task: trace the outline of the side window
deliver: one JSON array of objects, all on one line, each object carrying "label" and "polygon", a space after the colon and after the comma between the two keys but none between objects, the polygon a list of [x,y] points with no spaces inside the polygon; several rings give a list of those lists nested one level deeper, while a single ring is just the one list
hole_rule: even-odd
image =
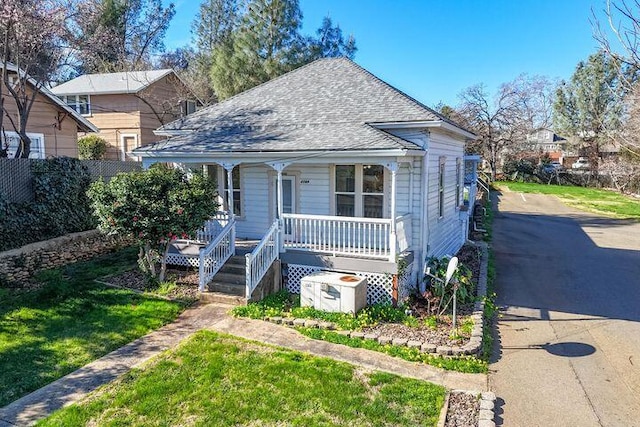
[{"label": "side window", "polygon": [[462,159],[457,157],[456,162],[456,175],[455,198],[455,202],[456,208],[461,205],[460,197],[461,195],[461,180]]},{"label": "side window", "polygon": [[[241,188],[240,171],[240,167],[236,166],[232,171],[233,197],[232,203],[234,215],[238,216],[242,216],[242,205]],[[224,183],[222,188],[225,200],[226,200],[227,196],[228,184],[228,177],[227,172],[224,168],[220,168],[223,178],[221,181]]]},{"label": "side window", "polygon": [[445,157],[440,157],[439,162],[438,185],[438,208],[439,216],[441,219],[444,215],[444,203],[445,181]]}]

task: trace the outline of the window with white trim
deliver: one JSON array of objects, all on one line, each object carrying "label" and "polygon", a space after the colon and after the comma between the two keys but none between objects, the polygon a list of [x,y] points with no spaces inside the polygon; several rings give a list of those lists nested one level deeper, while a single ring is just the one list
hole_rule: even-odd
[{"label": "window with white trim", "polygon": [[[234,215],[238,216],[242,216],[242,198],[240,174],[240,166],[235,166],[232,171],[233,197],[232,203]],[[228,210],[227,202],[228,178],[227,172],[225,168],[220,168],[223,177],[218,181],[224,183],[221,190],[224,195],[223,199],[225,200],[225,209]]]},{"label": "window with white trim", "polygon": [[376,218],[383,218],[384,214],[384,167],[380,165],[366,165],[359,164],[355,165],[335,165],[335,215],[342,216]]},{"label": "window with white trim", "polygon": [[[14,158],[20,143],[20,138],[18,134],[14,132],[8,132],[4,131],[0,137],[2,148],[7,150],[7,158]],[[45,157],[44,134],[39,134],[27,133],[27,136],[31,139],[29,159],[44,159]]]},{"label": "window with white trim", "polygon": [[460,197],[461,195],[461,180],[462,159],[457,157],[456,162],[456,172],[455,203],[456,208],[461,205]]},{"label": "window with white trim", "polygon": [[446,161],[445,157],[440,157],[439,160],[438,185],[438,208],[439,218],[442,218],[444,215],[444,203],[445,181],[445,167]]},{"label": "window with white trim", "polygon": [[87,116],[91,115],[90,95],[65,95],[67,96],[62,96],[62,100],[69,106],[77,112],[83,116]]}]

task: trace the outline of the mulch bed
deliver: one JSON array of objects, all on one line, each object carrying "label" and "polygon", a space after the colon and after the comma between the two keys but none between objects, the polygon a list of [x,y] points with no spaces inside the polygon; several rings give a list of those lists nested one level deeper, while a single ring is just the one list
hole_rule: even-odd
[{"label": "mulch bed", "polygon": [[175,282],[175,286],[171,288],[168,292],[158,292],[158,286],[150,283],[148,279],[142,272],[137,269],[130,270],[125,272],[102,279],[103,282],[116,286],[137,291],[150,293],[176,300],[190,302],[194,302],[198,300],[198,272],[191,269],[168,268],[167,273],[167,282]]},{"label": "mulch bed", "polygon": [[445,427],[475,427],[478,425],[479,417],[479,406],[480,408],[478,397],[472,394],[463,392],[450,392],[449,405],[446,418]]},{"label": "mulch bed", "polygon": [[[425,320],[434,314],[430,312],[426,298],[414,297],[408,303],[413,315],[418,319],[420,326],[412,327],[399,323],[381,323],[372,327],[363,328],[363,332],[379,335],[431,343],[437,346],[462,346],[469,340],[470,336],[465,336],[460,340],[454,340],[449,337],[452,330],[452,319],[449,315],[438,316],[435,327],[426,325]],[[466,244],[457,255],[459,262],[470,268],[473,275],[473,281],[477,286],[480,270],[480,256],[477,248]],[[474,303],[458,305],[458,325],[462,324],[473,312]]]}]

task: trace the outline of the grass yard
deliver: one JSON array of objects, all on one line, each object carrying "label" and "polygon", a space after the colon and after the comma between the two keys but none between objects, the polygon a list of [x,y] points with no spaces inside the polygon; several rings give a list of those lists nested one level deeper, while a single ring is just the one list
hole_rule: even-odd
[{"label": "grass yard", "polygon": [[588,211],[626,219],[640,219],[640,200],[613,191],[582,187],[572,186],[544,185],[545,184],[509,182],[497,182],[493,185],[500,187],[506,187],[515,192],[548,194],[556,196],[568,205],[580,209]]},{"label": "grass yard", "polygon": [[233,426],[243,425],[262,426],[288,425],[295,426],[386,426],[435,426],[444,400],[445,388],[429,383],[378,372],[365,372],[349,364],[303,354],[208,331],[200,331],[175,349],[165,353],[140,369],[134,369],[120,379],[91,395],[84,401],[61,410],[41,422],[38,426],[61,426],[97,425],[106,426],[137,425],[200,425]]},{"label": "grass yard", "polygon": [[93,282],[95,278],[125,270],[135,265],[136,250],[127,249],[104,257],[40,273],[38,279],[45,284],[42,288],[32,291],[14,291],[0,288],[0,407],[67,374],[113,350],[175,319],[184,307],[176,303],[136,294],[130,291],[106,288]]}]

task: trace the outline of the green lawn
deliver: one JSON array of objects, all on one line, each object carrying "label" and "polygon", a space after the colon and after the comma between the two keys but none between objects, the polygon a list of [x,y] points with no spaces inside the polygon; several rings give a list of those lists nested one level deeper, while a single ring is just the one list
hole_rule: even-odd
[{"label": "green lawn", "polygon": [[584,210],[616,217],[630,219],[640,219],[640,200],[613,191],[582,187],[572,186],[567,186],[549,185],[530,183],[506,182],[496,182],[495,185],[499,187],[506,187],[512,191],[516,192],[550,194],[559,197],[562,201],[571,206]]},{"label": "green lawn", "polygon": [[136,294],[129,291],[107,288],[96,284],[93,279],[130,268],[135,265],[136,251],[129,249],[97,259],[43,272],[38,277],[45,284],[40,290],[28,292],[18,292],[0,288],[0,407],[69,373],[111,351],[175,319],[184,307],[179,304]]},{"label": "green lawn", "polygon": [[97,425],[104,426],[145,425],[285,426],[435,426],[445,395],[445,388],[429,383],[378,372],[365,372],[349,364],[303,354],[208,331],[200,331],[175,349],[165,353],[140,369],[136,369],[90,396],[82,402],[61,410],[37,424],[43,426],[61,426]]}]

